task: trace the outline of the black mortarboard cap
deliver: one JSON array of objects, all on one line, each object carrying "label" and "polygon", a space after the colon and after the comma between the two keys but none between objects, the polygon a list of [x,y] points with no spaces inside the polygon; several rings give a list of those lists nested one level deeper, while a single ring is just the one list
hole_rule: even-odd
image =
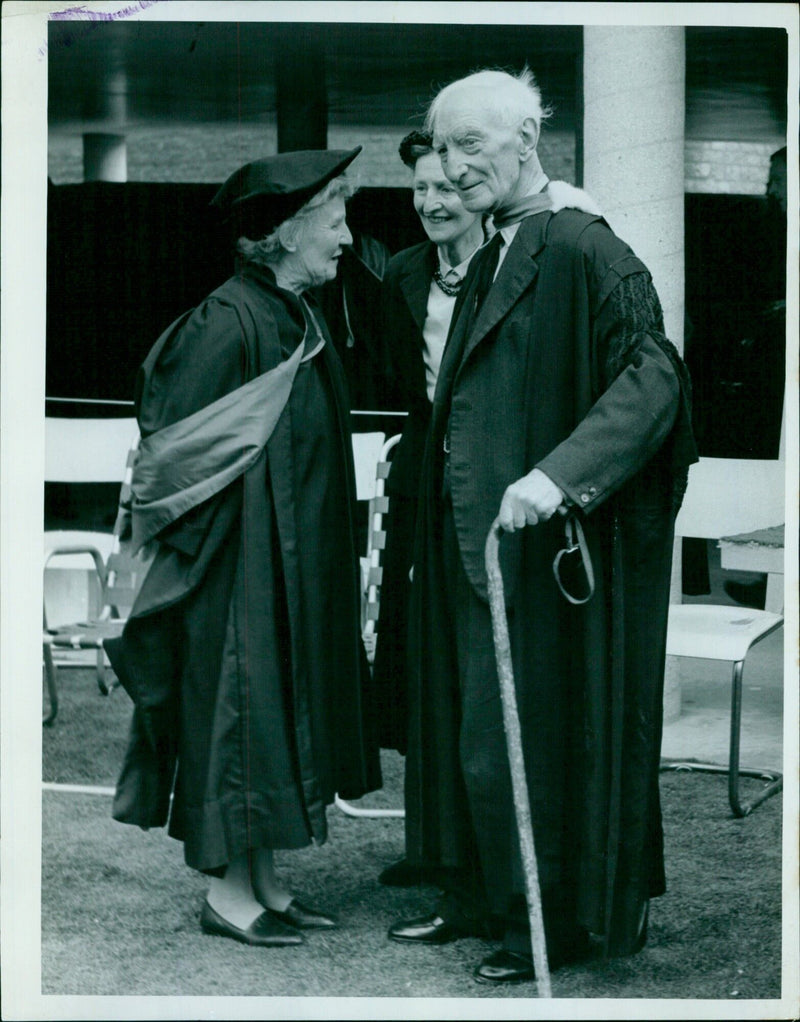
[{"label": "black mortarboard cap", "polygon": [[211,206],[217,209],[225,223],[229,223],[236,233],[251,237],[260,237],[271,232],[281,223],[293,215],[331,180],[340,175],[362,150],[360,145],[352,150],[304,150],[284,153],[251,162],[238,169],[224,183],[211,201]]}]

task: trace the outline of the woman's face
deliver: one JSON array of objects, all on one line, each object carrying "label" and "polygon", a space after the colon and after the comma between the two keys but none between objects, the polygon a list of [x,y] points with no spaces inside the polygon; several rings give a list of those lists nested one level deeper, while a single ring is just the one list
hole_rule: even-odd
[{"label": "woman's face", "polygon": [[344,245],[352,244],[353,239],[346,222],[346,211],[344,199],[339,196],[310,211],[303,225],[295,256],[302,275],[306,278],[305,287],[313,287],[334,279],[338,269],[338,261]]},{"label": "woman's face", "polygon": [[432,152],[417,159],[414,169],[413,194],[414,207],[420,218],[424,229],[429,239],[436,244],[451,242],[459,238],[469,230],[477,220],[477,215],[465,209],[456,189],[445,176],[438,154]]}]

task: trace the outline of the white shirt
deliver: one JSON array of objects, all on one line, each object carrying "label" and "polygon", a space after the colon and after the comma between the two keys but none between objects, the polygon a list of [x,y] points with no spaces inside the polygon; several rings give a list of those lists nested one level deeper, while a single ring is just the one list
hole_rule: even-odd
[{"label": "white shirt", "polygon": [[[424,349],[423,353],[426,375],[426,385],[428,397],[432,403],[444,348],[447,338],[454,308],[456,297],[445,294],[433,279],[430,286],[423,332]],[[451,267],[439,252],[438,256],[440,273],[447,283],[455,283],[463,279],[475,252],[455,267]]]}]

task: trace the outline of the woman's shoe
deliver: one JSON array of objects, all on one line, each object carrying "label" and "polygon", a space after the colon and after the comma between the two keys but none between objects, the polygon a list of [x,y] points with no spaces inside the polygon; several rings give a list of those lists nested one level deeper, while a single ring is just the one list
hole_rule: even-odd
[{"label": "woman's shoe", "polygon": [[337,925],[334,919],[314,909],[307,907],[296,899],[292,899],[286,909],[281,912],[269,910],[271,914],[279,920],[298,930],[307,929],[330,929]]},{"label": "woman's shoe", "polygon": [[270,910],[265,910],[245,929],[238,928],[222,917],[205,900],[200,917],[201,930],[208,934],[228,937],[246,945],[262,947],[273,947],[297,945],[303,943],[303,935],[285,922]]}]

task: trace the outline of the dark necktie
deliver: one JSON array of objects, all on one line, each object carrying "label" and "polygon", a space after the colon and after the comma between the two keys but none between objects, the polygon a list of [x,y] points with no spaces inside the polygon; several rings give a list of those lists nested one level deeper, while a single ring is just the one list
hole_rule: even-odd
[{"label": "dark necktie", "polygon": [[498,230],[478,256],[479,262],[477,266],[475,290],[471,318],[468,325],[470,330],[493,282],[499,259],[500,250],[503,243],[503,236]]},{"label": "dark necktie", "polygon": [[461,361],[466,342],[476,318],[480,305],[485,298],[493,280],[499,257],[499,253],[503,240],[499,231],[475,257],[476,276],[474,285],[464,297],[464,304],[459,307],[458,302],[456,308],[441,362],[437,384],[437,392],[449,405],[449,395],[453,379]]},{"label": "dark necktie", "polygon": [[[499,259],[499,253],[504,240],[498,231],[490,241],[476,256],[475,281],[469,295],[465,295],[465,302],[454,318],[442,358],[434,401],[442,408],[443,414],[434,416],[444,434],[438,434],[434,425],[434,446],[449,455],[449,446],[447,422],[454,379],[462,360],[467,341],[481,306],[492,284]],[[443,493],[449,489],[449,473],[445,465],[444,472]],[[439,439],[442,435],[441,446]]]}]

